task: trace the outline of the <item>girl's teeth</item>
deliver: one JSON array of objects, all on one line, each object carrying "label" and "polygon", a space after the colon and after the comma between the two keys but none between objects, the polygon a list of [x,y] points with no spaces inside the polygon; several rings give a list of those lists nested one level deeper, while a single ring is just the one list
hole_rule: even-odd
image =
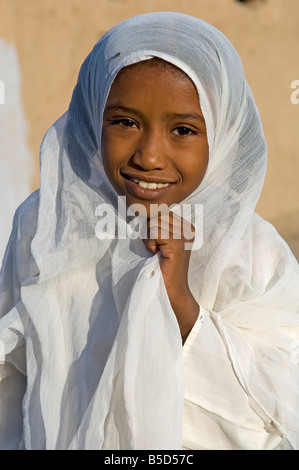
[{"label": "girl's teeth", "polygon": [[165,187],[169,185],[168,183],[159,183],[147,182],[139,180],[135,178],[132,178],[132,180],[136,183],[137,183],[142,187],[148,189],[155,189]]}]

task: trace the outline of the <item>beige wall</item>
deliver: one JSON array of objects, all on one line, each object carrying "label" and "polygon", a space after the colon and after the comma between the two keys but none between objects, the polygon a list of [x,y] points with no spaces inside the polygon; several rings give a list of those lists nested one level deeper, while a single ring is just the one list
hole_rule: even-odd
[{"label": "beige wall", "polygon": [[38,154],[41,141],[46,130],[67,108],[80,66],[82,62],[100,36],[113,25],[131,16],[146,12],[168,10],[183,12],[206,20],[221,30],[232,42],[242,58],[247,79],[252,89],[261,114],[269,152],[268,170],[264,188],[257,209],[260,214],[272,222],[288,242],[299,260],[299,189],[298,185],[299,167],[299,105],[292,104],[290,99],[291,93],[290,85],[293,80],[299,80],[298,46],[299,42],[299,0],[255,0],[245,4],[231,0],[24,0],[0,0],[0,37],[16,44],[20,62],[23,85],[23,103],[30,130],[29,143],[35,161],[36,173],[31,185],[34,190],[38,185]]}]

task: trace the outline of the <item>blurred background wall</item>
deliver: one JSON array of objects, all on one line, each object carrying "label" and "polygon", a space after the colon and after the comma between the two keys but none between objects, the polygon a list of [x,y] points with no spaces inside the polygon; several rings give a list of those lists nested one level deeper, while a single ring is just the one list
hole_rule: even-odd
[{"label": "blurred background wall", "polygon": [[[256,211],[272,223],[286,240],[299,260],[299,141],[299,104],[291,103],[291,83],[299,78],[299,0],[255,0],[244,2],[233,0],[37,0],[0,0],[0,38],[16,48],[19,62],[22,88],[22,103],[28,127],[28,144],[34,166],[34,174],[30,176],[32,191],[39,186],[39,148],[45,132],[56,119],[67,109],[81,63],[104,32],[119,22],[134,15],[156,11],[172,11],[183,12],[206,20],[222,31],[231,41],[241,56],[247,79],[251,87],[262,118],[269,153],[267,174],[263,191]],[[28,164],[28,172],[32,171]]]}]

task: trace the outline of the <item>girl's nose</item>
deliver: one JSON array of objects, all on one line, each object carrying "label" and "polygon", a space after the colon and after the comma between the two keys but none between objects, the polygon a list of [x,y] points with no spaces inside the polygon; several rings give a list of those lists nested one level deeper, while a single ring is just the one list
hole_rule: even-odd
[{"label": "girl's nose", "polygon": [[147,171],[155,169],[165,169],[167,159],[165,149],[165,144],[163,136],[159,131],[152,131],[143,132],[135,148],[134,154],[132,158],[133,163],[138,166]]}]

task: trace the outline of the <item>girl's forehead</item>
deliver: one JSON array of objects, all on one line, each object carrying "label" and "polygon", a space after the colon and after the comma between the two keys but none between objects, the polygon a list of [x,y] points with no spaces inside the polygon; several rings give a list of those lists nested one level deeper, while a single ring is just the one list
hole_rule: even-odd
[{"label": "girl's forehead", "polygon": [[[120,97],[127,97],[136,98],[142,96],[148,100],[154,99],[156,95],[160,95],[164,93],[165,97],[169,96],[173,93],[177,95],[179,94],[186,93],[187,90],[196,96],[198,101],[198,92],[193,82],[186,73],[177,67],[161,59],[155,58],[132,64],[121,69],[112,82],[107,99],[109,101],[113,95],[117,99]],[[149,87],[152,87],[153,94],[148,95],[149,91]]]},{"label": "girl's forehead", "polygon": [[106,104],[105,109],[125,103],[127,107],[134,103],[155,105],[162,109],[166,104],[169,109],[178,110],[182,109],[187,111],[190,106],[190,102],[192,102],[192,106],[199,107],[199,99],[196,87],[190,78],[182,71],[172,65],[162,61],[149,60],[126,67],[117,75],[111,87],[109,95]]}]

